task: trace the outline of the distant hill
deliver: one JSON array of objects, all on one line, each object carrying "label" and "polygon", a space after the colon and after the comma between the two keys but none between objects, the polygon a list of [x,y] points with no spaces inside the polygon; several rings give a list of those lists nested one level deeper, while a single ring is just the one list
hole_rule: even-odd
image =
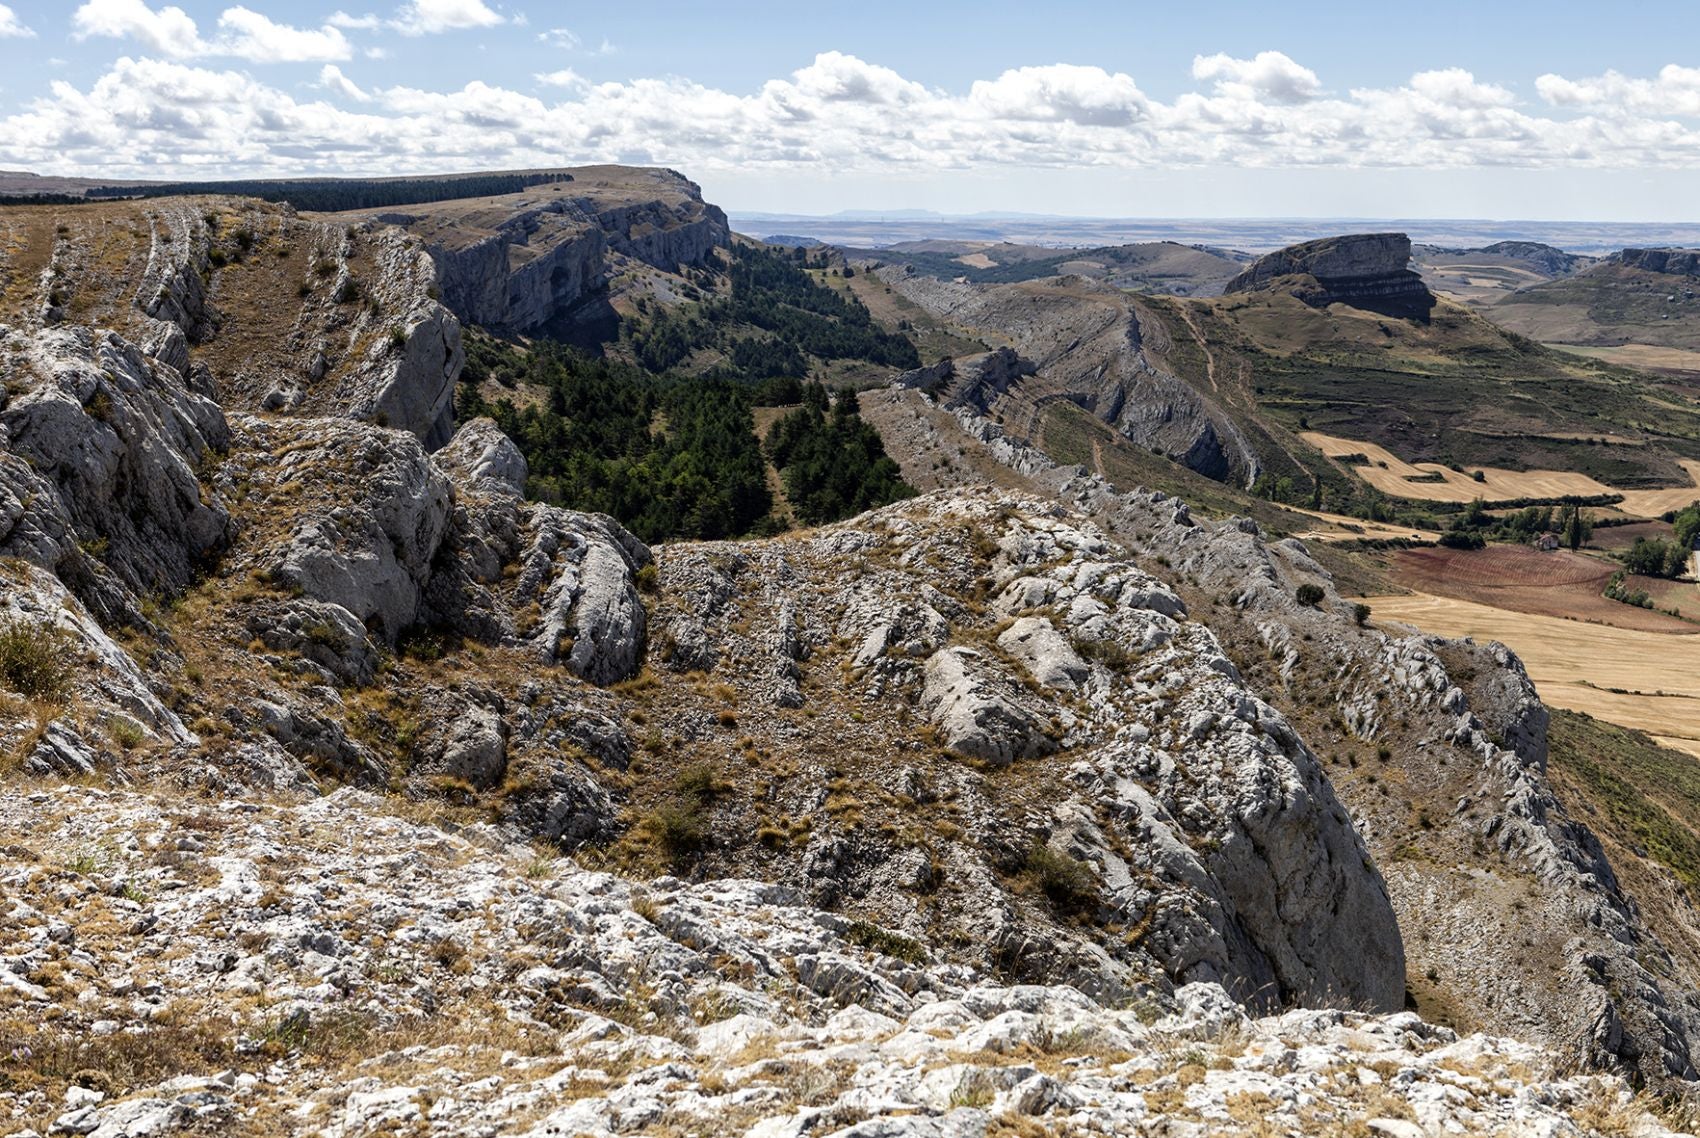
[{"label": "distant hill", "polygon": [[948,280],[959,279],[978,284],[1002,284],[1060,276],[1080,276],[1140,292],[1180,295],[1206,295],[1219,292],[1222,284],[1242,268],[1246,255],[1166,241],[1079,249],[1065,249],[1005,242],[923,240],[877,249],[849,249],[852,258],[863,263],[902,263],[925,275]]},{"label": "distant hill", "polygon": [[[1571,275],[1527,285],[1501,298],[1487,311],[1504,326],[1545,342],[1613,350],[1634,345],[1700,353],[1700,278],[1694,274],[1700,263],[1700,251],[1633,248],[1593,264]],[[1667,363],[1687,362],[1689,369],[1700,367],[1700,357],[1686,362],[1669,356]],[[1634,362],[1649,363],[1651,356]]]}]

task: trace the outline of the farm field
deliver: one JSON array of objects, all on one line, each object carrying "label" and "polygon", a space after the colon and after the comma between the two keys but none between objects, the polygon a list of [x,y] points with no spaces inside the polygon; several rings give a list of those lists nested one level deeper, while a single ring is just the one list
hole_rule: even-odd
[{"label": "farm field", "polygon": [[[1661,613],[1606,599],[1601,593],[1618,564],[1607,559],[1564,551],[1542,552],[1523,546],[1493,545],[1481,550],[1459,550],[1440,547],[1399,550],[1390,557],[1389,579],[1399,586],[1421,593],[1491,606],[1512,612],[1611,625],[1620,628],[1675,635],[1700,634],[1700,627]],[[1700,602],[1700,590],[1693,585],[1631,576],[1630,587],[1654,593],[1660,607],[1672,607],[1685,594]]]},{"label": "farm field", "polygon": [[1551,470],[1512,471],[1489,467],[1472,468],[1481,472],[1482,480],[1435,463],[1408,463],[1380,445],[1309,431],[1299,436],[1331,459],[1363,454],[1369,464],[1353,464],[1351,468],[1366,482],[1387,494],[1408,499],[1462,503],[1477,499],[1502,501],[1531,498],[1589,497],[1622,493],[1624,500],[1616,507],[1624,513],[1642,517],[1656,517],[1700,498],[1700,461],[1684,459],[1679,462],[1693,482],[1690,486],[1647,490],[1620,490],[1581,473]]},{"label": "farm field", "polygon": [[1700,757],[1700,637],[1615,627],[1512,611],[1454,598],[1415,593],[1409,595],[1368,597],[1377,624],[1393,621],[1408,624],[1426,633],[1500,641],[1518,653],[1544,700],[1550,705],[1586,713],[1615,724],[1645,731],[1662,743]]},{"label": "farm field", "polygon": [[1603,346],[1551,343],[1549,347],[1623,366],[1667,372],[1687,372],[1700,373],[1700,350],[1634,343],[1611,346]]}]

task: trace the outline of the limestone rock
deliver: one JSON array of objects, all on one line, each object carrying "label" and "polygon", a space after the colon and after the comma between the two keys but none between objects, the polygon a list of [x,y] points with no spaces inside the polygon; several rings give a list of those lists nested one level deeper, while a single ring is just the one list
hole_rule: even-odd
[{"label": "limestone rock", "polygon": [[1047,618],[1039,617],[1025,617],[1016,621],[998,637],[998,645],[1020,661],[1034,679],[1045,686],[1073,692],[1089,673],[1089,668],[1066,638],[1059,633]]},{"label": "limestone rock", "polygon": [[946,648],[935,653],[926,661],[921,707],[940,731],[945,745],[957,753],[999,764],[1043,754],[1055,749],[1056,741],[1047,735],[1037,717],[1019,702],[1011,691],[1003,690],[977,667],[978,654],[966,648]]}]

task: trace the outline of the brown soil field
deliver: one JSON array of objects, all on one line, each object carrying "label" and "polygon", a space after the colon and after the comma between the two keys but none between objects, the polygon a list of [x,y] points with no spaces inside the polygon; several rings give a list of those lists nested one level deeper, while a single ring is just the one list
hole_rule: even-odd
[{"label": "brown soil field", "polygon": [[[1362,479],[1389,495],[1420,500],[1464,503],[1478,498],[1490,501],[1623,494],[1624,501],[1617,507],[1624,513],[1642,517],[1657,517],[1670,509],[1679,509],[1700,497],[1700,462],[1686,459],[1679,461],[1694,482],[1692,486],[1649,490],[1620,490],[1579,473],[1549,470],[1513,471],[1490,467],[1471,468],[1464,474],[1435,463],[1407,463],[1379,445],[1309,431],[1299,436],[1331,459],[1360,453],[1369,459],[1369,465],[1354,464],[1351,468]],[[1475,471],[1482,473],[1481,482],[1470,476]]]},{"label": "brown soil field", "polygon": [[1544,700],[1554,706],[1581,711],[1624,726],[1646,731],[1662,742],[1700,757],[1700,636],[1679,636],[1516,612],[1448,597],[1418,594],[1366,598],[1379,626],[1391,621],[1409,624],[1426,633],[1500,641],[1518,653]]},{"label": "brown soil field", "polygon": [[1672,526],[1661,521],[1646,521],[1628,525],[1604,527],[1596,526],[1589,542],[1590,547],[1613,552],[1629,549],[1637,538],[1656,538],[1669,539],[1672,535]]},{"label": "brown soil field", "polygon": [[[1700,634],[1700,627],[1671,616],[1604,598],[1602,591],[1617,566],[1606,559],[1562,551],[1544,553],[1523,546],[1493,546],[1472,552],[1438,547],[1397,551],[1390,559],[1390,580],[1399,586],[1427,594],[1486,605],[1512,612],[1603,624],[1626,629],[1675,635]],[[1648,579],[1632,578],[1633,587],[1653,589]]]}]

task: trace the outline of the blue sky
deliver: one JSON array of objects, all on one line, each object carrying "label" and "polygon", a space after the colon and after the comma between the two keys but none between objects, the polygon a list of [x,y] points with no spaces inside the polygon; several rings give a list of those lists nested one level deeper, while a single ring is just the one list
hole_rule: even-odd
[{"label": "blue sky", "polygon": [[95,0],[52,3],[0,3],[0,166],[69,174],[152,177],[398,172],[614,161],[673,164],[702,182],[710,197],[734,209],[804,212],[903,207],[1158,216],[1395,216],[1693,220],[1700,162],[1700,5],[1653,2],[1609,8],[1583,3],[1273,4],[740,3],[567,6],[472,0],[380,0],[365,4]]}]

